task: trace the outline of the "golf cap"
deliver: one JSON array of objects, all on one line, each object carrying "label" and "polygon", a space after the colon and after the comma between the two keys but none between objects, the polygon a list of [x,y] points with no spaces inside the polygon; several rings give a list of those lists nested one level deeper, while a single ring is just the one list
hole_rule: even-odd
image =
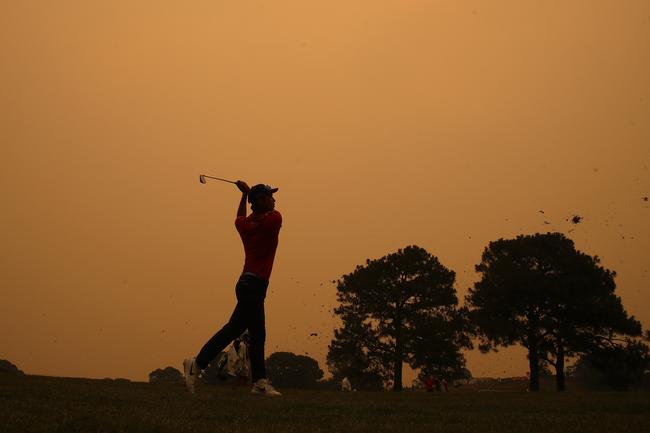
[{"label": "golf cap", "polygon": [[272,194],[278,191],[278,188],[274,188],[268,185],[262,184],[257,184],[250,189],[248,196],[248,200],[251,204],[255,198],[261,195],[266,194]]}]

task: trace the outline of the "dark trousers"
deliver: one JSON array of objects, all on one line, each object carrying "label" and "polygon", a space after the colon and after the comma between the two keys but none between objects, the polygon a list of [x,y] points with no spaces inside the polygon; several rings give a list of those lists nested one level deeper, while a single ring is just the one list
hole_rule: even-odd
[{"label": "dark trousers", "polygon": [[268,285],[268,281],[263,280],[251,275],[242,275],[236,285],[237,304],[227,324],[222,327],[203,347],[196,358],[197,366],[204,370],[220,352],[247,329],[249,330],[250,340],[250,345],[249,349],[252,378],[253,382],[266,377],[264,355],[265,333],[265,323],[264,302]]}]

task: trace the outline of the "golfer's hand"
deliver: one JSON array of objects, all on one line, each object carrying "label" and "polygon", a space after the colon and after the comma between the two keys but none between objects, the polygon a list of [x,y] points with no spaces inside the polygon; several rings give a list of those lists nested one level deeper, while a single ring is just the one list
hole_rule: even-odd
[{"label": "golfer's hand", "polygon": [[237,186],[242,193],[247,194],[249,193],[250,189],[246,182],[239,180],[236,183]]}]

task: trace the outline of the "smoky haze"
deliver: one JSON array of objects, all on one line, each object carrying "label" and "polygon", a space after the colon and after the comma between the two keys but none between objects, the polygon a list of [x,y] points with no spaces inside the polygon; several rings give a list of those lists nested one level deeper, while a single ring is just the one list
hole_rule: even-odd
[{"label": "smoky haze", "polygon": [[[80,1],[4,2],[0,7],[0,190],[2,194],[0,285],[0,354],[27,373],[95,377],[118,376],[144,380],[149,371],[190,357],[227,319],[235,303],[234,286],[243,264],[243,248],[233,225],[240,194],[232,184],[198,182],[199,173],[279,186],[276,205],[284,220],[267,302],[267,355],[278,350],[313,355],[325,371],[324,358],[336,323],[329,310],[336,304],[334,280],[357,265],[414,243],[426,249],[457,274],[457,289],[461,299],[476,279],[473,269],[488,241],[525,233],[560,231],[572,238],[581,251],[602,257],[603,265],[618,272],[617,291],[628,311],[649,327],[650,205],[642,198],[650,194],[650,3],[643,1],[319,1],[231,2],[116,1],[104,4]],[[508,350],[495,354],[467,353],[468,367],[475,376],[524,375],[528,366],[523,351]],[[570,221],[575,214],[585,218],[579,225]]]}]

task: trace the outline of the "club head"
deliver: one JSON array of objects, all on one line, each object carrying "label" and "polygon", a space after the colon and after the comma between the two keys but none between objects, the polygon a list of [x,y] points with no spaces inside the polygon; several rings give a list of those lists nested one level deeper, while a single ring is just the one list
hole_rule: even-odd
[{"label": "club head", "polygon": [[200,182],[203,184],[207,183],[206,182],[204,175],[200,175],[199,178]]}]

